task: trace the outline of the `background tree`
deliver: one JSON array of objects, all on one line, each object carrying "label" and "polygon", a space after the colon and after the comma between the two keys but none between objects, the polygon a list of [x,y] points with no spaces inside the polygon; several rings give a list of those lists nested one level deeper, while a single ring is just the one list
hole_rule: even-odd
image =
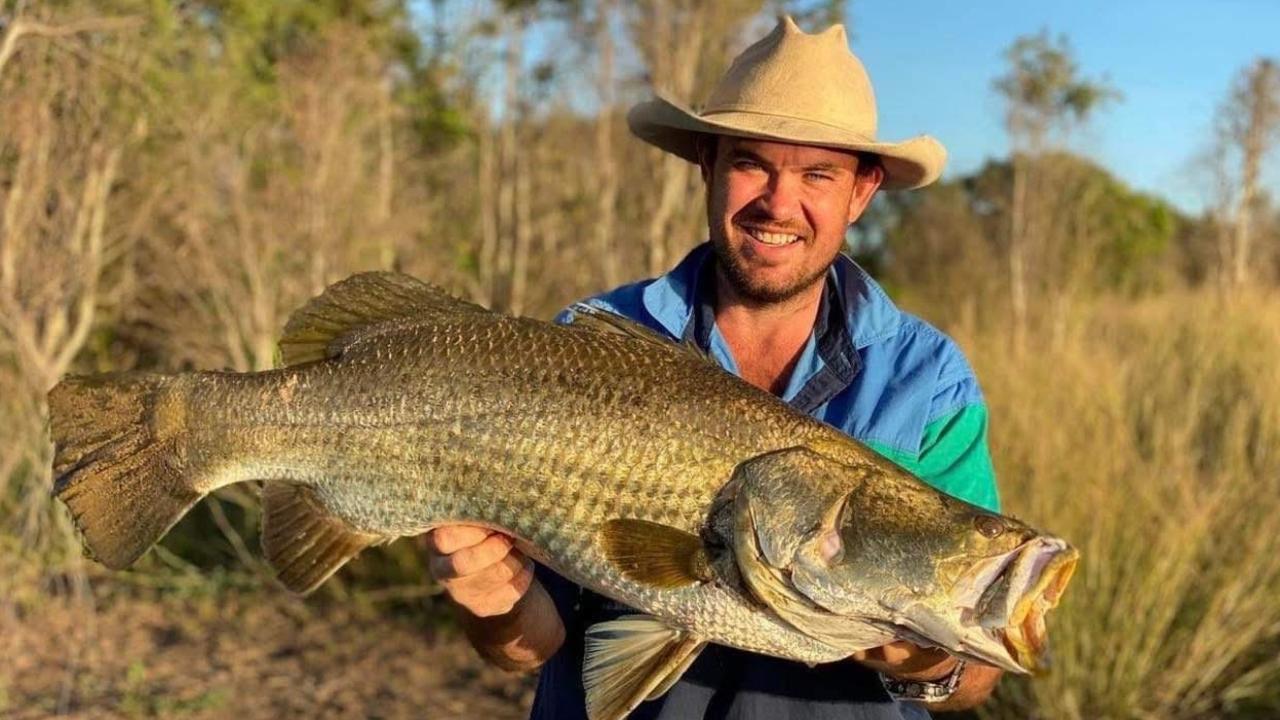
[{"label": "background tree", "polygon": [[40,556],[69,549],[75,540],[65,514],[51,511],[48,495],[51,455],[44,437],[44,394],[74,366],[108,316],[116,316],[127,295],[127,273],[122,269],[136,239],[134,229],[143,209],[114,205],[111,195],[121,179],[123,157],[146,137],[146,124],[117,112],[119,93],[130,92],[139,55],[131,45],[139,25],[137,19],[85,13],[70,21],[41,10],[10,18],[0,32],[0,227],[0,405],[0,517],[8,530],[25,540],[25,548]]},{"label": "background tree", "polygon": [[[1226,165],[1226,192],[1221,194],[1219,210],[1223,224],[1220,235],[1223,276],[1227,284],[1238,287],[1248,284],[1256,273],[1255,265],[1265,265],[1270,252],[1258,252],[1255,248],[1258,239],[1265,236],[1268,217],[1268,207],[1260,192],[1260,179],[1264,163],[1280,138],[1280,66],[1271,58],[1260,58],[1239,74],[1228,96],[1219,109],[1218,160]],[[1230,167],[1233,158],[1238,169],[1233,172]]]},{"label": "background tree", "polygon": [[1007,253],[1010,299],[1016,344],[1021,345],[1028,321],[1029,295],[1037,281],[1044,281],[1046,270],[1041,258],[1055,231],[1055,214],[1046,206],[1059,189],[1054,164],[1043,156],[1048,149],[1061,147],[1069,131],[1088,120],[1105,102],[1118,97],[1118,93],[1103,82],[1083,79],[1070,46],[1064,36],[1053,40],[1046,30],[1037,34],[1018,37],[1004,53],[1009,69],[993,84],[1006,103],[1005,122],[1011,145],[1012,178],[1007,231]]}]

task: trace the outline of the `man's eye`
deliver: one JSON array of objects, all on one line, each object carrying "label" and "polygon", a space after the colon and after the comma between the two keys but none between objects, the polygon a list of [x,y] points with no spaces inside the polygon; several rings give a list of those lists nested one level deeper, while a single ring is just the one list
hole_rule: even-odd
[{"label": "man's eye", "polygon": [[809,172],[805,174],[806,179],[815,182],[821,182],[830,181],[832,177],[826,174],[818,172]]},{"label": "man's eye", "polygon": [[733,168],[740,170],[753,170],[760,169],[760,165],[754,161],[748,160],[739,160],[734,163]]}]

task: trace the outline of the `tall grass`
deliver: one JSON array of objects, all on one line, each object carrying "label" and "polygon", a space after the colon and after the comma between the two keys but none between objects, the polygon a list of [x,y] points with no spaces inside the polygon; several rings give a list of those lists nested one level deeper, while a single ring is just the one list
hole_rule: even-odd
[{"label": "tall grass", "polygon": [[1008,334],[999,329],[958,332],[981,377],[991,407],[993,449],[1007,511],[1068,538],[1080,548],[1083,559],[1060,607],[1049,619],[1055,666],[1048,675],[1031,680],[1009,679],[983,714],[989,717],[1098,718],[1180,718],[1267,715],[1280,710],[1280,658],[1280,344],[1280,297],[1257,295],[1227,301],[1206,293],[1177,293],[1143,300],[1098,302],[1080,311],[1070,332],[1023,352],[1011,352]]}]

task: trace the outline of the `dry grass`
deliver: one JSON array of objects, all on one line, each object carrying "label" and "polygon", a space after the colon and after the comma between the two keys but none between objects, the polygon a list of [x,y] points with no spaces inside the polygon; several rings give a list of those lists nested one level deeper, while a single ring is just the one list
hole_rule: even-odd
[{"label": "dry grass", "polygon": [[533,676],[512,675],[483,664],[459,633],[439,624],[390,615],[367,603],[303,601],[271,589],[238,590],[205,578],[151,578],[156,586],[128,585],[117,576],[78,596],[25,591],[23,602],[0,602],[0,651],[5,659],[0,675],[0,716],[7,718],[238,718],[254,720],[294,717],[339,718],[492,718],[499,720],[525,717],[532,695]]},{"label": "dry grass", "polygon": [[1280,668],[1280,489],[1280,297],[1256,295],[1226,301],[1207,293],[1184,293],[1130,302],[1098,302],[1079,312],[1072,331],[1023,354],[1006,352],[1010,340],[1000,331],[960,333],[985,387],[991,407],[993,447],[1007,510],[1078,544],[1083,559],[1062,606],[1051,619],[1056,669],[1036,680],[1006,682],[999,700],[988,709],[989,717],[1116,718],[1243,715],[1280,706],[1273,682]]}]

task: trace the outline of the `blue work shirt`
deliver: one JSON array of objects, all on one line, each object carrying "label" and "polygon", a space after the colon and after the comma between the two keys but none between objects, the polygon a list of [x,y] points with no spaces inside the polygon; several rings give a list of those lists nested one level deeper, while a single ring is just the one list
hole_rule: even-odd
[{"label": "blue work shirt", "polygon": [[[897,308],[873,279],[842,254],[829,271],[816,322],[781,398],[791,405],[846,432],[944,491],[996,511],[998,499],[986,441],[986,411],[976,379],[955,343],[935,328]],[[813,666],[710,644],[664,697],[641,704],[631,716],[637,720],[706,718],[743,720],[814,719],[896,720],[929,717],[920,706],[893,701],[875,672],[852,661]],[[740,374],[729,348],[715,324],[713,301],[714,255],[707,243],[696,248],[665,276],[624,286],[584,301],[588,304],[630,318],[674,340],[693,340],[727,371]],[[537,720],[585,720],[582,678],[583,640],[588,626],[636,612],[628,607],[581,588],[540,565],[537,575],[552,596],[566,628],[566,643],[542,668],[531,717]],[[557,319],[564,323],[574,319],[570,308]]]}]

